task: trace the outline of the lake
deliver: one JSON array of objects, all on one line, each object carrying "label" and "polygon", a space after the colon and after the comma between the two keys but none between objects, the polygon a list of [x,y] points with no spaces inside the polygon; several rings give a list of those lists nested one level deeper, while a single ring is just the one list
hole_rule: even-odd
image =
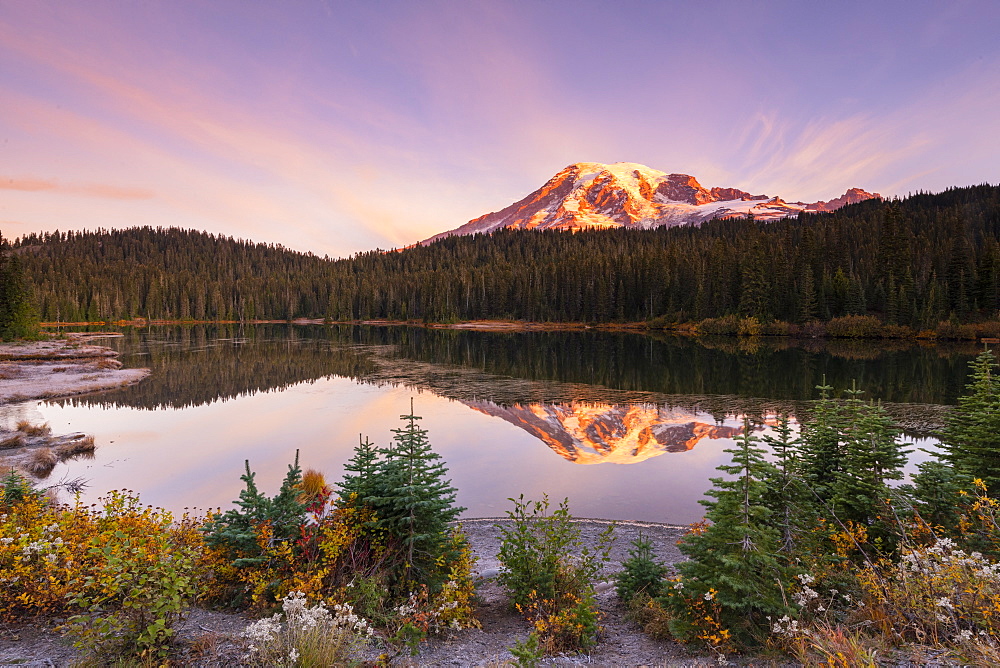
[{"label": "lake", "polygon": [[968,363],[978,351],[976,344],[922,345],[912,342],[815,341],[711,339],[594,331],[552,332],[490,332],[402,327],[262,325],[195,325],[126,329],[123,337],[98,340],[119,350],[125,367],[151,367],[153,376],[135,386],[97,395],[0,407],[0,425],[13,426],[19,419],[49,423],[54,433],[84,432],[96,436],[95,458],[58,464],[48,482],[80,477],[90,483],[82,496],[89,504],[111,488],[138,491],[144,503],[171,509],[228,507],[242,488],[243,461],[248,459],[261,489],[273,495],[298,449],[302,467],[322,470],[330,482],[338,481],[360,435],[386,446],[411,404],[436,451],[444,458],[466,517],[502,516],[511,506],[508,497],[568,499],[574,516],[687,524],[703,515],[699,501],[743,426],[743,414],[768,423],[779,410],[803,415],[822,381],[842,390],[855,381],[907,425],[909,441],[928,447],[927,432],[965,388]]}]

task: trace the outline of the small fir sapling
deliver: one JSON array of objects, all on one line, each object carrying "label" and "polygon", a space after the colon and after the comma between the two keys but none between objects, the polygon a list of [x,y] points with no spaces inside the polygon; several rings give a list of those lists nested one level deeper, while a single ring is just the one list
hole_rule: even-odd
[{"label": "small fir sapling", "polygon": [[665,565],[654,558],[651,541],[644,537],[641,533],[633,542],[629,552],[630,558],[623,563],[624,570],[617,577],[616,588],[619,598],[626,602],[630,602],[638,596],[643,594],[651,598],[655,598],[660,595],[667,569]]},{"label": "small fir sapling", "polygon": [[306,506],[299,500],[301,477],[297,449],[294,463],[290,467],[275,498],[269,498],[258,490],[254,479],[256,474],[249,468],[249,460],[245,461],[245,473],[241,478],[246,486],[234,503],[239,508],[230,510],[207,521],[203,529],[208,547],[222,548],[237,567],[257,565],[265,559],[257,542],[257,526],[264,523],[270,523],[275,541],[294,541],[299,535],[305,515]]}]

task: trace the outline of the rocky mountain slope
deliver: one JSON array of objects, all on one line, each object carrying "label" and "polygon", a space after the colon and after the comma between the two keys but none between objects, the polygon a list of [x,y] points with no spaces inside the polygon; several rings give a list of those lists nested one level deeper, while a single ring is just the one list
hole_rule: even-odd
[{"label": "rocky mountain slope", "polygon": [[779,197],[756,195],[734,188],[704,188],[693,176],[677,173],[669,174],[635,163],[606,164],[583,162],[568,166],[531,194],[503,209],[474,219],[456,229],[430,237],[425,243],[449,236],[492,232],[504,228],[529,229],[574,229],[620,227],[646,228],[692,224],[715,218],[752,216],[759,220],[772,220],[795,215],[802,211],[832,211],[844,205],[880,196],[857,188],[850,189],[843,196],[824,202],[809,203],[785,201]]}]

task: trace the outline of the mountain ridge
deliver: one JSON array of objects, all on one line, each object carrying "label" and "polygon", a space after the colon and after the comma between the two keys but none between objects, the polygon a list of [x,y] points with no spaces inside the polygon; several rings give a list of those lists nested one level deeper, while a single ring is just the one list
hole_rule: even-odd
[{"label": "mountain ridge", "polygon": [[757,195],[735,188],[705,188],[692,175],[659,171],[637,163],[622,162],[609,164],[588,162],[570,164],[547,181],[543,186],[503,209],[475,218],[457,228],[434,235],[421,243],[429,243],[448,236],[487,233],[500,229],[558,229],[571,230],[593,228],[626,227],[647,229],[655,227],[697,224],[713,218],[752,217],[757,220],[775,220],[804,212],[829,212],[848,204],[882,196],[859,188],[851,188],[840,197],[815,203],[789,202],[779,197]]}]

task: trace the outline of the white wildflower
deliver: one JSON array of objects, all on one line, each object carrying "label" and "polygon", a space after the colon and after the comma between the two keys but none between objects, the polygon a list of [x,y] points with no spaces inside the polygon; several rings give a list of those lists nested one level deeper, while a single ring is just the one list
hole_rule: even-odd
[{"label": "white wildflower", "polygon": [[706,591],[703,597],[705,601],[709,601],[713,600],[714,596],[714,594],[712,590]]}]

